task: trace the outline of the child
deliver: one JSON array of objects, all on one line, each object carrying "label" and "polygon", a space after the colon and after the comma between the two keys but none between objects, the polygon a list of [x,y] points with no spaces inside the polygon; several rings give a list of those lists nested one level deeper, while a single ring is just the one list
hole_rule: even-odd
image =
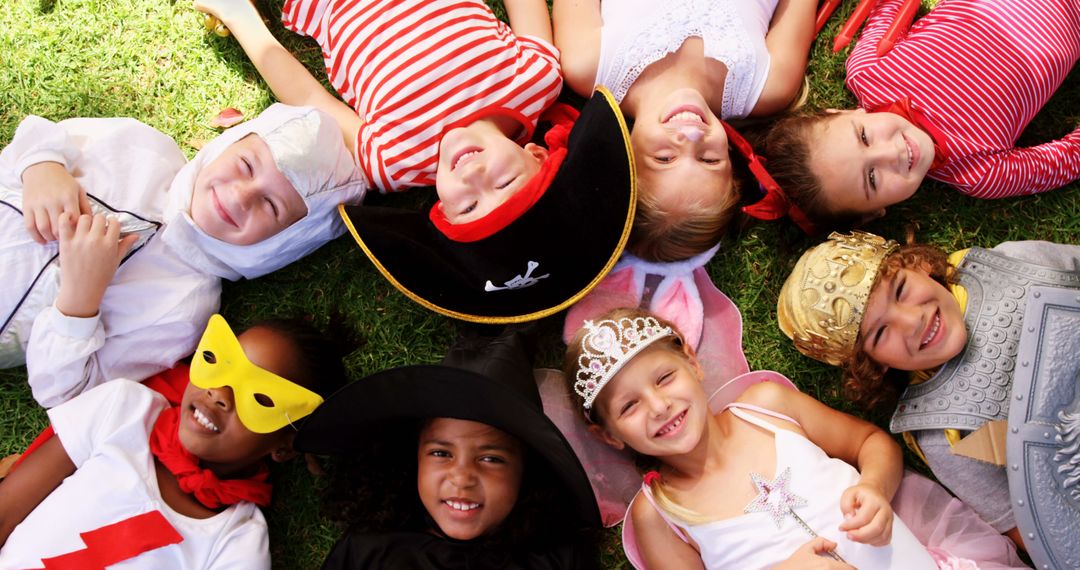
[{"label": "child", "polygon": [[941,0],[929,14],[917,21],[885,56],[876,56],[875,48],[904,1],[887,0],[877,3],[858,42],[847,61],[847,85],[857,99],[859,109],[788,118],[777,123],[766,137],[764,153],[769,159],[769,170],[796,207],[821,226],[856,225],[883,214],[886,207],[911,198],[926,177],[948,184],[962,193],[981,198],[997,198],[1048,191],[1080,178],[1080,128],[1075,128],[1061,139],[1028,148],[1015,148],[1016,139],[1064,80],[1080,55],[1080,7],[1072,0]]},{"label": "child", "polygon": [[[845,369],[845,385],[850,395],[863,405],[894,404],[899,382],[885,376],[889,369],[914,371],[890,424],[927,462],[939,480],[999,532],[1007,532],[1020,544],[1025,544],[1037,563],[1039,542],[1052,539],[1030,526],[1021,543],[1016,528],[1029,515],[1020,497],[1032,493],[1055,498],[1054,476],[1037,478],[1040,463],[1052,465],[1061,458],[1029,465],[1023,431],[1029,412],[1023,401],[1038,401],[1038,440],[1054,432],[1049,425],[1061,421],[1056,413],[1071,401],[1080,364],[1075,357],[1075,323],[1062,323],[1056,295],[1075,302],[1080,286],[1080,246],[1035,242],[1008,242],[989,250],[974,247],[949,255],[929,245],[902,245],[861,231],[849,235],[833,233],[828,241],[805,252],[782,288],[777,309],[780,327],[803,354]],[[1080,521],[1080,510],[1044,520]],[[1023,478],[1037,477],[1036,486],[1029,491]],[[1007,448],[1013,469],[1006,473],[1004,452]]]},{"label": "child", "polygon": [[[285,26],[319,42],[331,83],[346,102],[334,98],[270,33],[253,5],[246,0],[197,0],[196,7],[219,18],[235,36],[281,102],[314,105],[334,116],[370,183],[384,192],[434,185],[440,198],[427,215],[394,209],[350,208],[342,212],[361,248],[396,287],[424,306],[456,318],[487,322],[517,322],[549,315],[571,304],[607,271],[621,252],[633,214],[634,175],[622,117],[609,109],[606,95],[598,94],[578,119],[576,111],[558,104],[545,116],[556,125],[544,136],[548,149],[529,142],[542,113],[553,104],[563,85],[546,6],[541,0],[516,0],[506,3],[510,27],[498,20],[482,0],[451,1],[349,0],[288,0],[282,9]],[[590,254],[569,261],[565,253],[570,248]],[[579,222],[587,216],[596,226],[588,231]],[[575,144],[574,137],[589,137],[588,144]],[[536,240],[539,231],[553,239]]]},{"label": "child", "polygon": [[5,280],[0,289],[0,366],[9,367],[26,362],[34,398],[49,408],[111,378],[144,378],[174,365],[194,348],[202,325],[219,304],[220,279],[255,278],[297,260],[345,230],[334,209],[339,203],[360,201],[365,189],[331,119],[315,109],[273,105],[256,118],[226,131],[187,162],[175,143],[157,131],[132,119],[72,119],[57,123],[28,116],[0,156],[0,224],[0,248],[4,253]]},{"label": "child", "polygon": [[329,505],[336,515],[351,522],[349,531],[335,546],[323,568],[596,568],[595,553],[580,544],[574,533],[583,527],[599,527],[599,516],[586,475],[568,443],[544,414],[520,333],[509,329],[494,339],[464,337],[453,347],[441,365],[409,366],[383,371],[356,382],[333,396],[299,433],[296,448],[315,453],[333,453],[355,457],[351,470],[336,471],[338,502]]},{"label": "child", "polygon": [[720,119],[770,115],[790,106],[803,84],[817,2],[805,0],[759,0],[750,2],[725,0],[682,0],[677,2],[556,0],[553,5],[556,45],[561,52],[566,83],[583,96],[601,84],[611,90],[624,113],[634,119],[631,137],[639,179],[639,210],[630,247],[635,254],[649,261],[676,261],[702,253],[717,243],[736,213],[739,197],[732,174],[729,145],[730,129]]},{"label": "child", "polygon": [[[164,396],[134,381],[116,380],[97,387],[48,411],[56,435],[37,448],[0,484],[0,568],[101,568],[127,561],[144,568],[270,568],[267,525],[258,507],[269,505],[271,490],[264,458],[282,461],[293,457],[292,440],[303,419],[344,379],[341,364],[326,348],[330,343],[301,322],[265,321],[235,337],[222,317],[213,315],[191,364],[190,377],[178,407],[171,407]],[[186,365],[163,374],[188,376]]]},{"label": "child", "polygon": [[[565,368],[592,424],[591,430],[615,449],[631,448],[642,460],[658,464],[658,471],[647,475],[641,493],[647,500],[635,500],[628,512],[644,562],[650,568],[676,567],[741,568],[805,567],[820,554],[835,558],[830,567],[893,568],[933,568],[936,560],[946,561],[944,553],[927,551],[904,522],[894,517],[889,503],[901,482],[901,451],[888,435],[869,423],[831,409],[801,393],[766,381],[748,387],[737,399],[714,415],[701,386],[703,372],[692,351],[670,325],[638,309],[617,309],[579,329],[568,351]],[[984,526],[983,535],[998,539],[998,551],[980,543],[980,557],[1016,558],[1004,539]],[[947,562],[964,562],[955,556]]]}]

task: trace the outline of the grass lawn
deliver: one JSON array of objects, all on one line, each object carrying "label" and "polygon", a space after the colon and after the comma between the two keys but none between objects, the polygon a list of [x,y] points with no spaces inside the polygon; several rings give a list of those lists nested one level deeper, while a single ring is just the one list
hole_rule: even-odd
[{"label": "grass lawn", "polygon": [[[219,110],[233,106],[252,117],[272,102],[272,96],[234,40],[207,33],[187,0],[8,0],[0,5],[0,146],[9,142],[20,120],[29,113],[51,118],[128,116],[138,118],[174,138],[189,156],[218,133],[209,123]],[[456,323],[414,305],[385,281],[347,235],[306,259],[265,278],[225,285],[222,312],[236,328],[267,316],[309,315],[317,325],[325,325],[332,313],[340,314],[356,333],[357,347],[346,360],[353,379],[396,365],[436,362],[452,340]],[[717,284],[743,310],[744,346],[751,367],[778,370],[793,379],[801,389],[838,408],[854,411],[839,398],[837,371],[799,355],[775,325],[775,302],[780,286],[800,252],[814,243],[786,223],[759,224],[726,243],[708,268]],[[943,187],[928,183],[921,192],[867,229],[898,239],[912,226],[918,238],[952,250],[974,245],[991,246],[1005,240],[1032,239],[1077,243],[1080,232],[1080,183],[1043,195],[998,202],[971,200]],[[276,469],[276,498],[268,513],[275,568],[317,568],[340,531],[320,515],[317,484],[298,461]],[[0,371],[0,457],[22,450],[46,424],[46,414],[33,403],[22,368]],[[826,46],[855,2],[846,2],[814,47],[810,69],[810,108],[849,107],[854,103],[842,86],[844,53],[834,56]],[[1022,146],[1060,137],[1080,123],[1080,73],[1076,70],[1021,139]],[[319,78],[324,75],[318,46],[284,31],[277,22],[282,0],[259,0],[259,8],[289,48],[301,56]],[[545,348],[538,357],[539,365],[559,365],[561,314],[544,321]],[[371,202],[423,206],[433,201],[432,193],[420,189],[410,196],[372,197]],[[614,531],[602,542],[606,567],[627,567]]]}]

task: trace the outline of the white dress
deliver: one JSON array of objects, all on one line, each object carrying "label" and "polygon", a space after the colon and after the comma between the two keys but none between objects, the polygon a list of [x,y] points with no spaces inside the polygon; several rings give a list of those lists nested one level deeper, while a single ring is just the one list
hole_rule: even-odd
[{"label": "white dress", "polygon": [[[28,364],[32,394],[47,409],[111,378],[145,378],[170,367],[192,352],[210,315],[218,310],[221,280],[188,262],[186,253],[165,245],[161,238],[163,214],[171,181],[188,160],[169,137],[132,118],[70,119],[56,123],[32,115],[21,123],[11,143],[0,154],[0,264],[4,265],[0,286],[0,368]],[[30,238],[23,224],[21,174],[28,166],[47,161],[62,163],[91,198],[95,210],[118,216],[124,232],[137,231],[142,237],[108,285],[97,317],[68,318],[52,307],[61,284],[57,241],[41,246]]]},{"label": "white dress", "polygon": [[[42,568],[42,559],[69,555],[97,545],[111,546],[110,529],[138,527],[144,517],[164,517],[166,530],[170,526],[183,540],[159,547],[156,542],[128,550],[142,551],[131,558],[107,566],[111,569],[232,569],[257,570],[270,568],[267,525],[261,511],[251,502],[240,502],[209,518],[196,520],[173,511],[163,500],[158,487],[153,456],[149,447],[149,435],[160,412],[169,406],[164,397],[139,383],[116,379],[48,411],[56,434],[77,469],[15,528],[0,552],[0,568]],[[145,541],[150,532],[134,530],[131,535]]]},{"label": "white dress", "polygon": [[765,44],[765,38],[778,0],[672,0],[660,2],[653,0],[607,0],[601,3],[602,24],[600,52],[595,83],[607,87],[620,102],[643,70],[651,64],[678,50],[688,37],[699,37],[703,39],[705,56],[723,63],[727,68],[721,114],[722,119],[745,117],[752,111],[763,90],[770,67],[770,57]]}]

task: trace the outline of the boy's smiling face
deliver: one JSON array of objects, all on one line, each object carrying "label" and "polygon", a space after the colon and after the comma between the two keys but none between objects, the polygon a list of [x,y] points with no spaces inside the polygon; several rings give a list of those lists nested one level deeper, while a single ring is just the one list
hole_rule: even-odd
[{"label": "boy's smiling face", "polygon": [[190,215],[197,226],[213,238],[235,245],[251,245],[271,237],[307,215],[307,207],[303,199],[277,167],[269,148],[259,136],[251,134],[230,145],[217,157],[197,173],[193,191]]},{"label": "boy's smiling face", "polygon": [[509,199],[535,176],[548,155],[548,150],[532,143],[521,146],[509,138],[492,122],[480,120],[461,128],[452,129],[444,135],[440,143],[438,165],[436,175],[436,189],[440,200],[439,207],[450,224],[461,224],[481,219]]},{"label": "boy's smiling face", "polygon": [[961,352],[967,344],[967,334],[960,305],[951,293],[922,269],[901,268],[891,275],[881,274],[871,291],[860,327],[860,347],[877,363],[900,370],[928,370],[945,363]]},{"label": "boy's smiling face", "polygon": [[482,423],[450,418],[434,418],[421,429],[419,438],[417,484],[419,496],[426,510],[444,534],[456,540],[469,540],[490,534],[497,529],[511,512],[517,500],[524,471],[524,448],[518,440],[502,431]]},{"label": "boy's smiling face", "polygon": [[926,175],[935,156],[933,142],[928,134],[903,117],[889,112],[868,113],[861,109],[835,112],[826,120],[811,127],[811,148],[809,168],[819,180],[829,210],[834,212],[872,216],[884,213],[884,208],[908,199],[916,192]]},{"label": "boy's smiling face", "polygon": [[[276,458],[291,455],[291,443],[295,432],[290,426],[268,434],[257,434],[244,426],[236,412],[232,389],[228,387],[202,389],[189,382],[183,394],[180,413],[179,438],[183,447],[200,459],[201,465],[212,470],[220,477],[227,477],[243,470],[272,453],[279,454]],[[237,337],[247,357],[253,364],[286,378],[297,378],[295,363],[299,361],[295,344],[283,335],[268,328],[252,327]]]}]

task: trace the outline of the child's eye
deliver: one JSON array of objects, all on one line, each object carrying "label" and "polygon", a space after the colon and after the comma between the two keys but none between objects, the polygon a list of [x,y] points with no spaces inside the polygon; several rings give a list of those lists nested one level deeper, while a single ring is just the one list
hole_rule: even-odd
[{"label": "child's eye", "polygon": [[885,331],[886,327],[882,326],[875,332],[873,343],[874,347],[876,347],[880,341]]},{"label": "child's eye", "polygon": [[497,190],[502,190],[507,188],[516,180],[516,176],[515,178],[512,178],[504,183],[497,186],[496,187]]},{"label": "child's eye", "polygon": [[500,456],[494,455],[485,455],[480,458],[480,461],[489,463],[500,464],[505,464],[506,460]]},{"label": "child's eye", "polygon": [[859,131],[859,135],[860,139],[864,146],[869,146],[868,139],[865,128],[861,126]]},{"label": "child's eye", "polygon": [[269,197],[265,198],[266,201],[272,210],[274,217],[277,218],[278,216],[278,209],[275,203]]},{"label": "child's eye", "polygon": [[868,182],[871,189],[876,191],[876,174],[875,169],[871,168],[868,173]]},{"label": "child's eye", "polygon": [[906,279],[900,281],[897,287],[895,296],[897,301],[901,300],[902,293],[906,283]]},{"label": "child's eye", "polygon": [[668,371],[662,375],[657,378],[656,384],[659,385],[665,384],[671,380],[674,376],[674,371]]},{"label": "child's eye", "polygon": [[673,162],[674,158],[670,156],[655,156],[654,159],[657,163],[666,164]]},{"label": "child's eye", "polygon": [[246,171],[249,176],[253,176],[253,168],[250,162],[245,158],[240,158],[243,165],[243,169]]},{"label": "child's eye", "polygon": [[475,210],[478,204],[477,202],[473,202],[468,206],[461,211],[462,215],[470,213]]},{"label": "child's eye", "polygon": [[721,163],[721,159],[715,158],[705,158],[703,157],[699,160],[703,163],[709,165],[713,165]]},{"label": "child's eye", "polygon": [[625,403],[622,407],[619,412],[620,417],[627,414],[634,406],[637,402],[636,400],[632,400]]},{"label": "child's eye", "polygon": [[428,455],[433,457],[442,458],[450,458],[451,454],[447,451],[442,449],[433,449],[428,451]]}]

